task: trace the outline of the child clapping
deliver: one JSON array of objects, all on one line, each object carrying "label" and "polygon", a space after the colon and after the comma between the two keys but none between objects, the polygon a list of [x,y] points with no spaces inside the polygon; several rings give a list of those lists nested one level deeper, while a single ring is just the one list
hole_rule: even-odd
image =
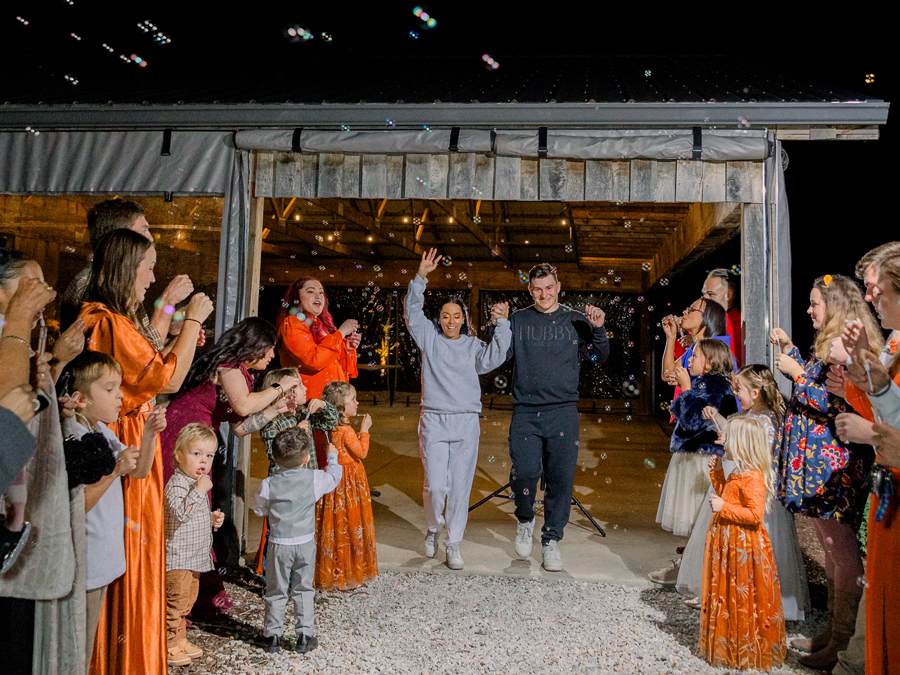
[{"label": "child clapping", "polygon": [[180,431],[176,440],[173,457],[178,467],[167,484],[164,492],[166,556],[167,654],[169,666],[187,665],[204,652],[187,641],[185,618],[197,600],[200,573],[212,570],[212,528],[221,527],[225,515],[220,511],[210,512],[208,493],[213,486],[209,474],[219,441],[212,429],[200,423],[190,423]]}]

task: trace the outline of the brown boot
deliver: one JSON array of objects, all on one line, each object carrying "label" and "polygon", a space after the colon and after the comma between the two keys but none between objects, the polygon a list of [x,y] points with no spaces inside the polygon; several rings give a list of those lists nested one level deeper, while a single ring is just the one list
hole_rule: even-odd
[{"label": "brown boot", "polygon": [[184,653],[180,643],[167,648],[167,662],[169,666],[181,666],[190,665],[192,660]]},{"label": "brown boot", "polygon": [[790,644],[792,648],[813,653],[821,650],[828,646],[831,640],[833,615],[834,613],[834,579],[826,578],[827,586],[827,600],[828,622],[824,631],[820,634],[812,638],[796,638],[791,640]]},{"label": "brown boot", "polygon": [[861,596],[860,592],[846,592],[842,590],[835,591],[834,612],[832,619],[832,633],[830,642],[825,648],[800,658],[798,662],[805,667],[821,670],[831,671],[838,662],[837,652],[845,650],[854,633],[858,607]]},{"label": "brown boot", "polygon": [[181,642],[180,646],[184,654],[188,657],[192,659],[197,658],[203,655],[202,649],[196,646],[189,642],[190,641],[186,638]]}]

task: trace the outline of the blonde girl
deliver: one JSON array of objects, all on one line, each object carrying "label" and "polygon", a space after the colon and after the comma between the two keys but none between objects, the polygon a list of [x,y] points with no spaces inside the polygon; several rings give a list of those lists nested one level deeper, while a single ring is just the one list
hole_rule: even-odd
[{"label": "blonde girl", "polygon": [[[808,586],[800,547],[792,517],[780,503],[775,503],[767,511],[763,522],[771,540],[780,581],[784,616],[786,620],[803,621],[809,604]],[[777,452],[778,432],[785,405],[771,370],[763,364],[751,364],[740,369],[734,377],[734,391],[742,410],[731,418],[746,417],[758,420],[765,429],[771,456]],[[707,528],[713,515],[708,500],[701,508],[690,539],[685,549],[676,587],[679,592],[693,596],[700,596],[702,584],[702,566]],[[715,419],[718,426],[723,430],[728,422],[712,407],[704,409],[704,418]],[[722,463],[725,476],[730,476],[735,464],[726,458]],[[699,609],[699,598],[684,600],[688,606]],[[708,498],[715,494],[711,487]],[[723,431],[719,442],[725,440]]]},{"label": "blonde girl", "polygon": [[369,430],[372,425],[371,415],[364,415],[361,425],[361,431],[357,434],[348,421],[358,413],[357,390],[347,382],[331,381],[323,389],[323,400],[335,406],[341,415],[340,422],[332,433],[331,441],[338,455],[338,462],[343,468],[343,476],[340,483],[334,491],[326,495],[317,503],[316,512],[317,559],[315,586],[321,588],[353,589],[374,579],[378,572],[370,488],[362,461],[367,455],[369,448]]},{"label": "blonde girl", "polygon": [[743,669],[753,668],[767,671],[783,662],[786,654],[784,617],[782,610],[780,585],[771,544],[763,520],[773,495],[774,473],[772,467],[770,446],[764,425],[758,420],[748,416],[732,418],[726,425],[725,458],[734,462],[734,469],[726,479],[720,456],[709,459],[710,477],[715,493],[709,500],[713,516],[707,533],[703,569],[701,620],[699,647],[700,653],[712,665]]}]

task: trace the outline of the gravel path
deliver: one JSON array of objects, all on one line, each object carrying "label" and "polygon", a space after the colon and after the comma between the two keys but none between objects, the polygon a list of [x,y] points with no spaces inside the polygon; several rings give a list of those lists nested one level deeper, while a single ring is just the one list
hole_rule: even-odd
[{"label": "gravel path", "polygon": [[[251,580],[225,584],[236,605],[229,611],[230,623],[200,626],[189,632],[189,638],[207,652],[188,667],[170,669],[171,673],[261,674],[306,673],[409,673],[413,674],[524,673],[572,674],[637,673],[644,675],[676,673],[722,673],[727,671],[709,666],[696,655],[700,611],[687,609],[678,593],[571,581],[419,573],[407,574],[387,572],[362,590],[319,594],[316,607],[316,627],[321,646],[306,656],[284,651],[271,656],[255,646],[264,614],[260,590]],[[807,623],[788,623],[789,634],[808,633],[821,627],[822,613],[815,610]],[[797,654],[791,654],[787,663],[775,673],[810,672],[795,663]],[[287,626],[293,626],[293,615],[289,608]]]}]

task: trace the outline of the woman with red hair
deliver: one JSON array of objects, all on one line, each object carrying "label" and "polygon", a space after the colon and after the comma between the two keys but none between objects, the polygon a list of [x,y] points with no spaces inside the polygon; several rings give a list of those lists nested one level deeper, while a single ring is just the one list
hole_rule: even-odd
[{"label": "woman with red hair", "polygon": [[328,301],[321,283],[313,276],[294,281],[287,291],[277,318],[279,343],[278,348],[282,367],[297,367],[309,399],[320,399],[325,385],[332,381],[346,381],[358,375],[356,350],[361,340],[356,319],[347,319],[337,329],[328,310]]}]

